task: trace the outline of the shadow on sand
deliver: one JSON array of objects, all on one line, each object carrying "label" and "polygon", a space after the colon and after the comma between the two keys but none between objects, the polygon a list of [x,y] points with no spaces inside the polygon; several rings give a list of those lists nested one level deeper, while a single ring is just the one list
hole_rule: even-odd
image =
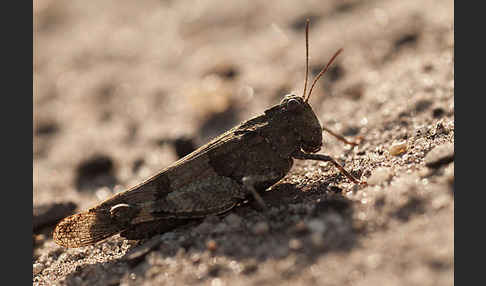
[{"label": "shadow on sand", "polygon": [[[251,201],[236,208],[225,215],[209,217],[203,220],[193,220],[167,233],[143,240],[128,250],[123,258],[112,261],[80,266],[66,278],[67,285],[90,284],[116,285],[131,272],[143,277],[151,266],[147,264],[146,256],[156,251],[159,258],[187,256],[187,257],[204,256],[226,257],[248,266],[240,273],[248,275],[257,270],[256,265],[271,259],[275,260],[284,259],[290,255],[297,255],[298,264],[288,273],[281,273],[290,277],[311,264],[318,258],[332,252],[347,252],[357,245],[361,232],[353,226],[353,205],[351,201],[340,194],[338,189],[329,186],[329,182],[322,182],[306,188],[306,191],[292,184],[280,183],[262,195],[267,206],[267,210],[260,210],[255,202]],[[219,271],[209,267],[207,273],[201,280],[217,276]],[[100,275],[87,275],[90,273],[100,273]],[[197,263],[205,263],[203,259]],[[252,261],[254,268],[248,262]]]}]

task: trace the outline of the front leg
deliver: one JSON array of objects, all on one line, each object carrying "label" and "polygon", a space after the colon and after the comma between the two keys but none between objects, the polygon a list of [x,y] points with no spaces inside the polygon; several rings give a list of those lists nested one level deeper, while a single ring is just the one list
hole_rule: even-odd
[{"label": "front leg", "polygon": [[354,183],[357,184],[366,184],[366,182],[361,182],[357,179],[355,178],[348,172],[338,163],[331,157],[327,155],[317,154],[311,154],[305,153],[299,150],[292,154],[292,157],[296,159],[309,160],[316,160],[330,162],[335,166],[350,180]]}]

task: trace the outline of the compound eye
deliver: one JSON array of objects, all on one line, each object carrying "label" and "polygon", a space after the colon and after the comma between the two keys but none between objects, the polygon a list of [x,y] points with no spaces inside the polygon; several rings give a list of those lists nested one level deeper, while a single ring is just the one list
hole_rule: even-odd
[{"label": "compound eye", "polygon": [[294,111],[300,109],[301,105],[301,104],[298,100],[294,99],[290,99],[289,101],[288,99],[287,106],[287,110],[292,111]]}]

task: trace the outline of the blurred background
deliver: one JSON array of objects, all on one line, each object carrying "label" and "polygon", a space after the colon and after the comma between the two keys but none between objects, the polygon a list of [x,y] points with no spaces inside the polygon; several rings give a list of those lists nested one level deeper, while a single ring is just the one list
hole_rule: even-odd
[{"label": "blurred background", "polygon": [[[117,192],[139,183],[222,132],[278,103],[286,93],[302,94],[305,72],[305,19],[310,18],[310,79],[314,77],[340,47],[345,49],[316,87],[310,101],[322,124],[349,137],[363,136],[365,140],[360,150],[350,150],[325,135],[324,152],[336,157],[364,178],[369,178],[378,167],[398,168],[384,176],[418,172],[424,168],[424,157],[434,146],[453,142],[454,116],[453,88],[454,10],[453,1],[350,0],[260,1],[154,1],[105,0],[101,1],[44,1],[34,1],[34,90],[33,155],[34,173],[33,200],[35,211],[65,203],[62,214],[88,208]],[[358,249],[338,261],[351,264],[341,272],[330,262],[312,262],[333,272],[334,281],[363,280],[363,286],[379,281],[383,285],[453,285],[453,195],[447,197],[436,222],[444,226],[432,234],[419,227],[417,241],[442,236],[442,252],[438,253],[427,245],[420,247],[414,255],[426,255],[430,260],[417,262],[417,268],[411,266],[410,277],[401,277],[398,263],[384,267],[380,259]],[[34,263],[55,247],[48,231],[44,231],[38,240]],[[72,269],[51,274],[52,265],[39,268],[37,280],[51,282],[65,277]],[[416,147],[400,158],[388,155],[388,147],[403,140]],[[404,246],[399,238],[389,239],[385,231],[375,231],[384,240],[390,239],[390,249],[417,246],[412,242]],[[398,209],[409,202],[409,188],[399,197],[385,197]],[[429,183],[442,189],[442,181],[453,180],[453,166],[436,181]],[[361,209],[373,227],[387,219],[373,216]],[[362,257],[371,259],[366,271],[357,269]],[[422,193],[416,196],[431,204],[434,198]],[[292,276],[295,281],[305,284],[312,283],[306,278]],[[297,173],[305,174],[304,164],[296,163]],[[436,132],[438,122],[445,131],[443,136]],[[368,156],[360,161],[353,160],[352,156]],[[418,132],[429,134],[420,142]],[[369,195],[372,203],[380,200],[373,195]],[[416,258],[412,255],[405,265]]]}]

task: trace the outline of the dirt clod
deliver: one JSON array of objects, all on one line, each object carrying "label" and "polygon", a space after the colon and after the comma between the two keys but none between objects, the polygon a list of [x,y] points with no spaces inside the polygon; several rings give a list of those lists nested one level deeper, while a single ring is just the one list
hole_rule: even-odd
[{"label": "dirt clod", "polygon": [[101,155],[96,155],[80,163],[77,168],[75,184],[77,189],[81,191],[88,190],[92,191],[98,188],[103,186],[112,187],[118,182],[114,174],[114,165],[113,161],[110,157],[106,155],[100,154]]},{"label": "dirt clod", "polygon": [[426,165],[430,168],[438,168],[442,166],[450,163],[453,162],[454,158],[454,145],[452,144],[445,144],[436,147],[429,152],[424,159]]}]

